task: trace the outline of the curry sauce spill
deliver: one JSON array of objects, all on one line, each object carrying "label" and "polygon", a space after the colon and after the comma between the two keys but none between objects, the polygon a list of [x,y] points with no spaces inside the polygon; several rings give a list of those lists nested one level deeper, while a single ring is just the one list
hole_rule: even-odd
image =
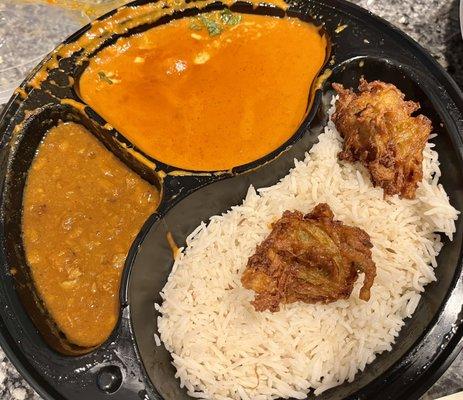
[{"label": "curry sauce spill", "polygon": [[174,167],[199,171],[225,170],[251,162],[270,153],[284,143],[294,134],[306,115],[310,102],[312,84],[324,63],[327,49],[327,41],[316,26],[297,19],[233,13],[225,10],[172,21],[137,35],[120,39],[113,45],[103,49],[92,59],[80,79],[79,90],[82,99],[147,155]]},{"label": "curry sauce spill", "polygon": [[70,342],[87,347],[98,345],[108,337],[117,322],[119,311],[119,290],[121,275],[128,250],[143,224],[159,203],[159,193],[154,187],[134,173],[112,154],[92,135],[81,126],[74,123],[65,123],[52,128],[47,134],[40,146],[29,171],[23,198],[23,237],[27,259],[36,288],[51,316]]}]

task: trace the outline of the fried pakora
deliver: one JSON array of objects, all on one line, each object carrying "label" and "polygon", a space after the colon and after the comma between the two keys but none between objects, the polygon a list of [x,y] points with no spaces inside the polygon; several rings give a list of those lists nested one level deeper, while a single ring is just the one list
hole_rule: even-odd
[{"label": "fried pakora", "polygon": [[423,176],[422,165],[424,148],[432,128],[431,121],[423,115],[412,116],[420,107],[419,103],[404,100],[405,95],[394,85],[378,81],[368,82],[361,79],[358,94],[350,89],[345,89],[341,84],[332,84],[339,96],[336,104],[336,111],[331,118],[344,140],[343,150],[339,154],[340,159],[352,162],[360,161],[368,168],[374,185],[383,188],[386,195],[399,195],[403,198],[413,199],[418,185]]},{"label": "fried pakora", "polygon": [[372,245],[368,234],[360,228],[345,225],[341,222],[334,220],[334,215],[327,203],[320,203],[310,213],[304,216],[300,211],[285,211],[280,219],[272,224],[272,230],[268,237],[256,248],[256,252],[249,259],[241,280],[243,286],[257,293],[252,303],[257,312],[267,310],[274,312],[279,310],[280,305],[301,301],[307,303],[328,303],[349,297],[360,272],[366,273],[359,296],[361,300],[369,301],[370,291],[377,271],[371,255]]}]

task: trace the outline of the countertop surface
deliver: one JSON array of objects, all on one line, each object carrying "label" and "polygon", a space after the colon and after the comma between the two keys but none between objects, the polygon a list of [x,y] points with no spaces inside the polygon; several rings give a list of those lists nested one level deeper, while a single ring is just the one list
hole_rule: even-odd
[{"label": "countertop surface", "polygon": [[[460,32],[458,12],[459,0],[352,0],[357,4],[382,17],[397,26],[411,36],[430,52],[448,71],[463,89],[463,43]],[[39,400],[40,398],[20,376],[0,348],[0,400]],[[421,400],[431,400],[463,390],[463,353],[461,353],[447,371],[431,389],[423,396]],[[0,0],[0,5],[8,6],[9,0]],[[3,19],[0,7],[0,21]]]}]

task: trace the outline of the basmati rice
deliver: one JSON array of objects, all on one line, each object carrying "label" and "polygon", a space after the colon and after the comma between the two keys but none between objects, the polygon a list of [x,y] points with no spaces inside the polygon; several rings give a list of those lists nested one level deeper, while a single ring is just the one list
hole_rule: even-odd
[{"label": "basmati rice", "polygon": [[[317,395],[345,381],[350,381],[382,352],[390,350],[406,318],[413,314],[426,284],[436,279],[433,268],[442,245],[438,231],[452,238],[458,213],[450,204],[444,189],[438,182],[440,175],[438,156],[430,142],[425,148],[423,166],[424,178],[413,201],[395,197],[384,199],[382,189],[373,187],[366,169],[359,165],[340,162],[337,157],[343,143],[331,120],[303,162],[295,159],[295,167],[277,184],[257,191],[251,186],[243,203],[199,226],[187,239],[187,247],[180,254],[161,294],[163,302],[159,309],[158,327],[161,340],[171,353],[181,386],[185,386],[192,397],[213,400],[221,399],[264,400],[293,397],[302,400],[312,388]],[[240,278],[248,259],[257,245],[269,234],[271,221],[277,220],[286,209],[308,212],[319,202],[327,202],[337,218],[347,224],[358,226],[368,232],[374,245],[372,252],[378,270],[369,302],[358,300],[358,291],[364,279],[361,275],[350,298],[326,305],[297,303],[284,306],[278,313],[256,312],[250,303],[255,294],[241,286]]]}]

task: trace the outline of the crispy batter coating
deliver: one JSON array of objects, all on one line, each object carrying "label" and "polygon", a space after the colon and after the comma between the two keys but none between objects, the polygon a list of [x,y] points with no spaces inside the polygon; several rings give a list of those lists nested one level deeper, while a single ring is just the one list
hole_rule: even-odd
[{"label": "crispy batter coating", "polygon": [[360,228],[348,226],[336,220],[328,204],[322,203],[316,206],[311,213],[304,216],[300,211],[285,211],[282,217],[272,225],[272,230],[268,237],[256,248],[256,252],[249,259],[241,280],[243,286],[256,292],[256,296],[252,304],[257,311],[269,310],[273,312],[278,311],[281,303],[285,304],[300,301],[307,303],[327,303],[348,298],[358,277],[358,272],[365,272],[365,277],[359,296],[363,300],[368,301],[370,297],[370,289],[376,275],[376,268],[371,256],[372,245],[368,234]]},{"label": "crispy batter coating", "polygon": [[359,86],[359,94],[338,84],[332,84],[339,96],[336,106],[336,110],[332,118],[337,128],[344,140],[343,150],[339,153],[339,159],[352,162],[360,161],[368,168],[374,186],[379,186],[383,188],[386,195],[399,194],[402,198],[414,199],[418,183],[422,180],[422,173],[423,150],[432,129],[431,121],[423,115],[410,116],[420,108],[419,103],[404,100],[404,94],[394,85],[378,81],[368,82],[362,79]]}]

